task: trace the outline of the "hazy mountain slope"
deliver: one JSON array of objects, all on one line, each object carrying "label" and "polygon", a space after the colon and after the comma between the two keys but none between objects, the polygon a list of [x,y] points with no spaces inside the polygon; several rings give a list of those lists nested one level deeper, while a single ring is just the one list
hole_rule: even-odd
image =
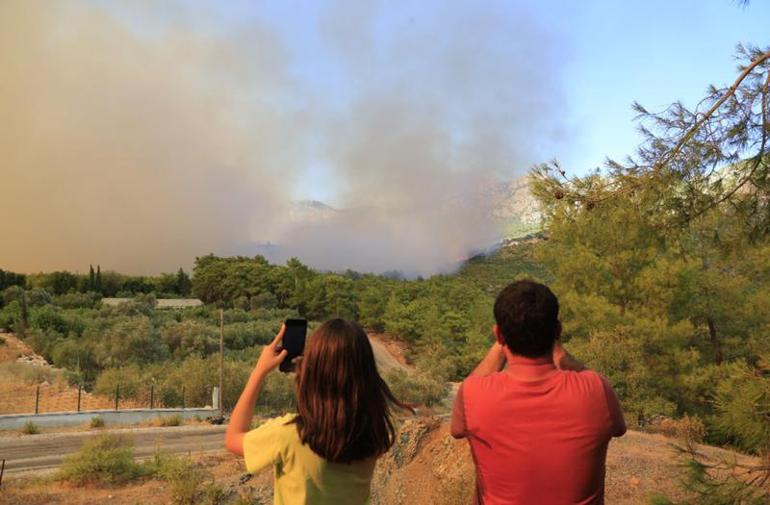
[{"label": "hazy mountain slope", "polygon": [[[508,181],[503,181],[492,184],[484,191],[484,197],[492,202],[492,218],[500,227],[503,239],[515,238],[527,235],[540,230],[542,216],[540,205],[531,193],[529,183],[526,176]],[[302,200],[293,202],[290,217],[294,222],[316,222],[328,219],[341,212],[354,212],[356,209],[337,209],[317,200]],[[489,244],[479,244],[481,249]],[[449,205],[453,204],[454,200],[449,199]]]}]

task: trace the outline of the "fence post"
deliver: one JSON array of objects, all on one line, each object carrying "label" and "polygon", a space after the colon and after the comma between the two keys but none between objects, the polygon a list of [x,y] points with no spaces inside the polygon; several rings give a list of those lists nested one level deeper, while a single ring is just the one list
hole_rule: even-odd
[{"label": "fence post", "polygon": [[40,385],[38,384],[36,388],[35,407],[35,414],[37,415],[39,412],[39,405],[40,389]]},{"label": "fence post", "polygon": [[81,399],[82,387],[82,383],[79,383],[78,385],[78,389],[77,408],[77,412],[80,412],[81,408]]},{"label": "fence post", "polygon": [[182,390],[182,409],[186,408],[185,407],[185,388],[183,385]]},{"label": "fence post", "polygon": [[214,386],[212,389],[212,405],[213,409],[219,410],[221,409],[219,388],[218,386]]},{"label": "fence post", "polygon": [[115,408],[116,412],[118,410],[119,398],[119,384],[116,385],[115,398]]},{"label": "fence post", "polygon": [[151,383],[150,392],[150,409],[152,410],[154,406],[154,383]]},{"label": "fence post", "polygon": [[222,415],[222,397],[223,393],[224,373],[223,357],[224,355],[224,324],[223,309],[220,309],[220,338],[219,361],[219,381],[217,405]]}]

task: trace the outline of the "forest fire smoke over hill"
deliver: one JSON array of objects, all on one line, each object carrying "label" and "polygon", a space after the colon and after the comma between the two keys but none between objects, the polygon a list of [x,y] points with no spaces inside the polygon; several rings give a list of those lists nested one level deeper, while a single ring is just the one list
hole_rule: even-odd
[{"label": "forest fire smoke over hill", "polygon": [[[0,109],[5,119],[0,125],[2,237],[1,266],[18,271],[79,269],[96,262],[125,272],[148,273],[174,269],[207,252],[253,254],[250,244],[279,243],[282,256],[295,255],[317,267],[428,274],[450,268],[456,260],[500,237],[484,194],[484,188],[554,154],[549,149],[564,133],[553,112],[562,106],[555,37],[522,6],[516,16],[497,16],[504,5],[415,6],[387,14],[378,2],[334,1],[319,10],[313,33],[319,56],[331,70],[312,76],[287,35],[264,19],[237,20],[213,9],[180,2],[162,8],[154,4],[117,1],[97,4],[9,0],[0,4]],[[335,206],[350,210],[319,221],[298,222],[288,219],[293,191],[319,165]],[[396,36],[378,37],[384,25]]]}]

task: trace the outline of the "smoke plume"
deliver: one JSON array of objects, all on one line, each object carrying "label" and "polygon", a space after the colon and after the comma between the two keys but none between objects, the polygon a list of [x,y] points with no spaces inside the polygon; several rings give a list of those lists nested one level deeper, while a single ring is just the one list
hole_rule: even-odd
[{"label": "smoke plume", "polygon": [[[314,22],[304,47],[294,39],[301,36],[264,15],[235,20],[212,5],[123,2],[57,2],[6,0],[0,3],[0,220],[0,267],[23,272],[59,269],[84,271],[89,263],[129,273],[153,273],[191,266],[194,257],[210,252],[255,254],[269,241],[275,261],[294,256],[323,269],[394,270],[423,275],[451,269],[460,259],[500,238],[485,190],[496,181],[520,174],[531,164],[552,156],[563,129],[557,118],[562,107],[556,36],[526,9],[491,3],[422,3],[396,8],[385,2],[336,1],[305,15]],[[326,167],[335,209],[317,217],[295,212],[293,191],[313,167]],[[308,61],[301,48],[311,46],[319,61]]]}]

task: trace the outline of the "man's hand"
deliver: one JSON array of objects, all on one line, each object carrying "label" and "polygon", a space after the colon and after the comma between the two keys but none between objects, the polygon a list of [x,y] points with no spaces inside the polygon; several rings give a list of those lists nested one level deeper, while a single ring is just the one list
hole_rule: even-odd
[{"label": "man's hand", "polygon": [[496,341],[491,347],[487,354],[470,375],[489,375],[501,371],[504,367],[506,362],[506,358],[503,346]]},{"label": "man's hand", "polygon": [[554,342],[552,355],[554,363],[559,370],[582,371],[588,369],[585,365],[576,359],[567,352],[558,340]]},{"label": "man's hand", "polygon": [[272,342],[264,346],[254,369],[253,374],[264,377],[280,365],[287,355],[288,351],[284,349],[279,351],[282,340],[285,330],[285,325],[282,325],[280,330]]}]

